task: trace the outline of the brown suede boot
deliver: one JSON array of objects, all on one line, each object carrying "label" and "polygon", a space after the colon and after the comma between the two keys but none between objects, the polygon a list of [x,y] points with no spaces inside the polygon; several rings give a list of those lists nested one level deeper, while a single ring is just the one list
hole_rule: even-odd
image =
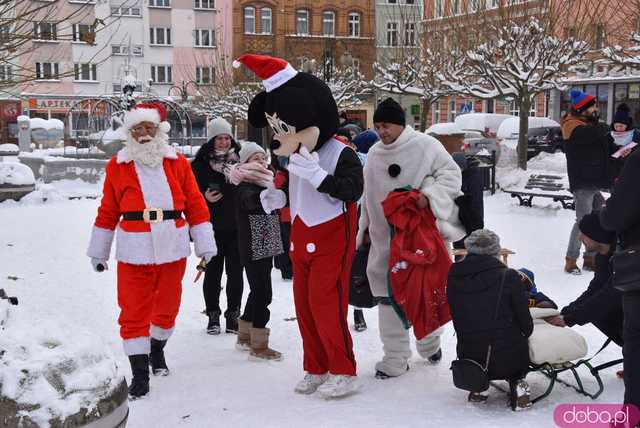
[{"label": "brown suede boot", "polygon": [[235,346],[237,350],[244,351],[248,351],[251,349],[250,342],[251,344],[250,337],[250,328],[252,327],[252,323],[238,318],[238,326],[237,341]]},{"label": "brown suede boot", "polygon": [[575,274],[573,275],[578,275],[582,274],[580,269],[577,265],[576,260],[568,257],[566,257],[565,267],[564,269],[566,273]]},{"label": "brown suede boot", "polygon": [[586,271],[595,271],[596,267],[595,262],[595,256],[591,256],[583,255],[583,267],[582,269]]},{"label": "brown suede boot", "polygon": [[268,347],[270,329],[266,328],[252,328],[250,330],[250,337],[251,347],[249,359],[254,361],[267,360],[281,361],[283,357],[281,353]]}]

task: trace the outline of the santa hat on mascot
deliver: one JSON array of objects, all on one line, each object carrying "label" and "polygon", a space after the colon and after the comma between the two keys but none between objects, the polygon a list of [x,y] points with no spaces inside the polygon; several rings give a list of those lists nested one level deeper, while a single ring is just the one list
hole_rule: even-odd
[{"label": "santa hat on mascot", "polygon": [[169,122],[166,121],[166,109],[163,104],[156,102],[147,102],[145,103],[139,103],[132,109],[126,112],[124,116],[124,129],[128,132],[135,126],[143,122],[149,122],[155,124],[161,133],[168,134],[171,128]]},{"label": "santa hat on mascot", "polygon": [[238,59],[233,61],[233,67],[238,68],[243,64],[258,76],[263,82],[266,92],[270,92],[286,83],[298,74],[298,71],[293,68],[286,60],[280,58],[262,55],[250,54],[243,54]]}]

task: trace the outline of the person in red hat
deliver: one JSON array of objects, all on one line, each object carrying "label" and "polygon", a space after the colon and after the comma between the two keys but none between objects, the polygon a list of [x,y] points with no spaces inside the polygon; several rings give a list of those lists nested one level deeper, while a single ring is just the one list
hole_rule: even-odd
[{"label": "person in red hat", "polygon": [[217,252],[208,208],[194,178],[189,162],[168,144],[169,123],[165,121],[166,111],[160,103],[139,104],[124,115],[125,147],[107,163],[102,198],[95,221],[87,253],[94,269],[99,272],[106,270],[114,235],[118,235],[116,246],[118,303],[121,310],[119,318],[120,332],[132,369],[132,379],[128,393],[133,400],[145,396],[149,390],[149,364],[154,375],[169,375],[169,370],[166,364],[163,350],[173,330],[181,299],[181,282],[186,268],[186,258],[191,253],[189,235],[193,238],[196,255],[209,261]]},{"label": "person in red hat", "polygon": [[292,224],[289,251],[293,266],[293,285],[297,319],[303,342],[305,377],[295,386],[295,392],[302,394],[318,393],[326,398],[343,397],[356,391],[356,364],[352,349],[352,341],[347,323],[350,270],[355,250],[356,204],[363,191],[362,165],[355,151],[334,138],[338,128],[338,110],[330,90],[323,81],[307,73],[298,72],[283,59],[260,55],[247,54],[241,56],[233,65],[243,64],[262,79],[266,91],[260,93],[252,100],[248,113],[251,124],[258,128],[270,126],[274,134],[271,149],[275,155],[288,158],[287,169],[289,173],[288,191]]}]

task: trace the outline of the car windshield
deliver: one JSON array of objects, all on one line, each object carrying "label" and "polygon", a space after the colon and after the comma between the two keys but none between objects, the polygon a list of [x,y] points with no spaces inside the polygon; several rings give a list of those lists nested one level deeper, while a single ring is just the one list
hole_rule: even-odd
[{"label": "car windshield", "polygon": [[478,131],[465,131],[465,138],[483,138],[482,133],[481,133]]}]

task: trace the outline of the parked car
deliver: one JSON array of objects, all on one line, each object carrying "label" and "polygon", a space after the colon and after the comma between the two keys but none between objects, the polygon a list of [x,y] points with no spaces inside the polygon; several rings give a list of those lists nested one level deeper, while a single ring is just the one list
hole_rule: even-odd
[{"label": "parked car", "polygon": [[484,132],[475,130],[464,130],[464,153],[473,155],[478,153],[485,149],[490,153],[495,151],[499,154],[500,149],[497,138],[488,137]]},{"label": "parked car", "polygon": [[541,152],[554,153],[557,151],[562,150],[563,141],[561,127],[543,127],[541,128],[534,128],[529,130],[528,147],[528,160]]}]

